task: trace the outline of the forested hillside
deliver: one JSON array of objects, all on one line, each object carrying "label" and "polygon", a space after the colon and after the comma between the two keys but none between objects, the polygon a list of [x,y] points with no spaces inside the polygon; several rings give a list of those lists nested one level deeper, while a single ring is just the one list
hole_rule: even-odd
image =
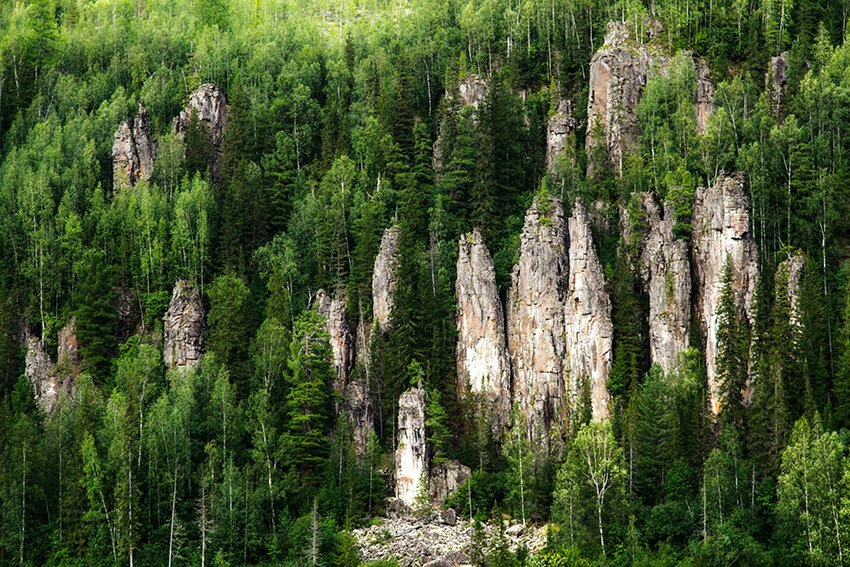
[{"label": "forested hillside", "polygon": [[849,0],[18,0],[0,8],[0,565],[475,565],[842,565],[850,562],[850,44],[845,42]]}]

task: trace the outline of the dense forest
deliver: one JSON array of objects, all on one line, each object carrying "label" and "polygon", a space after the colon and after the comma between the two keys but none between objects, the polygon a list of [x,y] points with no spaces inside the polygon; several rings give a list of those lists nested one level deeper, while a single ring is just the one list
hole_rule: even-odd
[{"label": "dense forest", "polygon": [[[433,565],[844,565],[850,555],[850,134],[850,42],[846,41],[849,0],[18,0],[0,6],[0,565],[418,565],[438,556],[396,550],[433,524],[466,540],[466,549]],[[392,521],[414,526],[396,534]]]}]

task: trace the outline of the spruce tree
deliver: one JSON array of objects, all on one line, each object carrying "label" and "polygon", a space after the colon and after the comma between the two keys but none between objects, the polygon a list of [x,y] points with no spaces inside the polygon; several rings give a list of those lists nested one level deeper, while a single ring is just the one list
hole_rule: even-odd
[{"label": "spruce tree", "polygon": [[735,284],[736,272],[730,255],[727,256],[723,266],[721,294],[717,309],[718,326],[717,333],[716,378],[719,386],[724,422],[743,431],[745,419],[744,394],[747,382],[746,331],[738,316]]}]

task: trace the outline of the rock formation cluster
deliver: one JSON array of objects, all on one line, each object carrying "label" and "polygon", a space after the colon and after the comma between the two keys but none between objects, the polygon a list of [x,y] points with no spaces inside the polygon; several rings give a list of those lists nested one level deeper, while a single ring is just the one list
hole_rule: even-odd
[{"label": "rock formation cluster", "polygon": [[171,300],[163,321],[163,339],[164,361],[168,369],[175,369],[193,368],[199,364],[204,354],[205,334],[204,320],[205,313],[200,292],[197,286],[185,280],[178,280],[174,287]]},{"label": "rock formation cluster", "polygon": [[749,201],[744,191],[743,173],[720,174],[712,187],[698,187],[695,196],[692,225],[692,257],[696,286],[694,290],[695,308],[705,339],[705,354],[711,407],[715,414],[720,410],[720,395],[716,367],[718,319],[717,309],[720,301],[724,265],[727,259],[731,260],[734,271],[733,286],[737,308],[742,317],[750,318],[752,314],[753,300],[758,274],[757,249],[750,230]]},{"label": "rock formation cluster", "polygon": [[458,389],[461,396],[471,393],[486,405],[494,429],[497,433],[506,425],[510,410],[510,374],[505,333],[504,313],[498,291],[493,261],[479,230],[475,229],[472,233],[461,235],[457,265],[456,293],[457,301],[457,359]]},{"label": "rock formation cluster", "polygon": [[143,103],[140,103],[137,115],[121,123],[114,136],[112,151],[113,167],[113,183],[116,190],[133,186],[140,180],[150,180],[153,173],[154,151],[147,110]]}]

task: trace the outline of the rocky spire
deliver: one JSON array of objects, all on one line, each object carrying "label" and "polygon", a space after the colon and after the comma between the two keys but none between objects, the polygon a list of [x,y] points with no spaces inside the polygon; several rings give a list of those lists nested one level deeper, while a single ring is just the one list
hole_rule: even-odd
[{"label": "rocky spire", "polygon": [[603,270],[594,246],[588,214],[581,200],[577,200],[568,223],[569,231],[569,268],[568,291],[564,315],[567,371],[570,381],[567,387],[570,393],[573,407],[579,402],[579,396],[585,383],[589,389],[594,419],[606,419],[609,415],[609,399],[607,384],[612,362],[613,325],[611,319],[611,303],[605,287]]},{"label": "rocky spire", "polygon": [[564,151],[566,147],[568,136],[575,131],[577,125],[572,110],[572,102],[568,100],[561,100],[556,111],[549,119],[547,126],[547,149],[546,164],[547,170],[551,171],[554,167],[557,159]]},{"label": "rocky spire", "polygon": [[72,397],[74,393],[74,382],[80,371],[82,362],[76,331],[76,321],[73,316],[59,332],[58,339],[58,362],[54,364],[41,339],[27,330],[25,334],[25,341],[27,349],[25,360],[25,375],[32,385],[35,395],[36,402],[45,413],[51,413],[55,408],[62,397]]},{"label": "rocky spire", "polygon": [[164,359],[167,369],[193,368],[199,364],[204,354],[205,333],[204,320],[205,314],[200,292],[196,286],[185,280],[178,280],[174,287],[170,304],[163,320]]},{"label": "rocky spire", "polygon": [[343,289],[338,289],[332,298],[323,288],[317,292],[316,299],[317,312],[325,317],[337,376],[334,387],[337,392],[343,393],[349,374],[353,357],[353,336],[346,317],[346,303]]},{"label": "rocky spire", "polygon": [[122,122],[115,134],[112,151],[113,163],[113,181],[115,189],[133,186],[140,180],[150,180],[153,174],[154,146],[152,141],[147,110],[144,104],[140,102],[138,113],[135,118]]},{"label": "rocky spire", "polygon": [[722,290],[723,267],[727,257],[731,258],[735,273],[734,290],[739,311],[749,319],[752,315],[753,298],[758,276],[758,263],[757,250],[750,231],[749,202],[743,187],[744,177],[742,173],[729,174],[721,173],[716,180],[714,185],[708,188],[699,187],[696,191],[692,224],[692,258],[695,277],[695,308],[705,339],[706,363],[711,407],[716,415],[720,408],[719,385],[716,378],[717,334],[719,323],[717,310]]},{"label": "rocky spire", "polygon": [[542,203],[537,200],[527,212],[520,242],[519,259],[512,272],[512,284],[507,297],[507,342],[513,373],[513,401],[524,417],[528,436],[533,442],[547,444],[550,430],[561,433],[566,417],[566,369],[564,363],[567,353],[565,323],[565,305],[568,294],[568,228],[563,206],[559,200],[553,199]]},{"label": "rocky spire", "polygon": [[784,52],[779,55],[771,57],[768,71],[765,78],[766,86],[770,91],[772,107],[776,114],[781,106],[787,90],[787,75],[789,63],[789,56],[788,52]]},{"label": "rocky spire", "polygon": [[710,76],[710,69],[706,61],[700,58],[695,58],[696,76],[696,132],[701,133],[705,131],[710,117],[714,110],[714,98],[715,88]]},{"label": "rocky spire", "polygon": [[418,497],[427,496],[429,471],[425,423],[425,391],[421,388],[411,388],[402,394],[399,400],[398,417],[397,447],[395,455],[395,496],[408,507],[416,507]]},{"label": "rocky spire", "polygon": [[[650,74],[657,68],[665,68],[669,60],[667,56],[645,43],[634,40],[630,22],[609,22],[603,46],[596,53],[591,60],[590,67],[586,147],[589,151],[595,144],[605,143],[616,170],[621,175],[625,154],[635,145],[639,131],[637,121],[636,110],[641,94]],[[598,124],[602,128],[603,138],[598,140],[592,133]]]},{"label": "rocky spire", "polygon": [[495,271],[492,258],[483,240],[480,230],[476,229],[470,233],[461,235],[457,265],[456,293],[457,301],[457,363],[458,391],[461,396],[471,393],[486,403],[494,430],[498,433],[509,423],[510,405],[510,381],[503,310],[496,283]]},{"label": "rocky spire", "polygon": [[[805,267],[806,259],[804,254],[799,251],[792,253],[778,265],[776,282],[777,288],[775,292],[778,298],[783,292],[787,296],[789,308],[789,317],[791,324],[801,325],[799,309],[799,294]],[[780,282],[784,283],[784,288],[779,288]]]},{"label": "rocky spire", "polygon": [[[651,362],[659,364],[663,370],[670,371],[675,368],[677,355],[689,346],[689,339],[691,315],[691,273],[688,246],[686,241],[676,238],[674,234],[675,218],[672,204],[666,203],[662,210],[651,193],[640,193],[635,195],[642,217],[643,232],[633,237],[639,239],[638,271],[649,300],[649,342]],[[624,234],[630,234],[629,227],[624,227]],[[627,218],[623,222],[630,224],[634,221]],[[627,237],[625,244],[629,245],[632,239]]]},{"label": "rocky spire", "polygon": [[385,230],[381,242],[378,254],[375,260],[372,281],[373,321],[384,330],[389,329],[391,313],[393,306],[393,294],[397,280],[395,275],[396,255],[398,245],[399,231],[398,227],[393,226]]},{"label": "rocky spire", "polygon": [[198,120],[204,125],[209,135],[214,152],[213,159],[213,172],[215,176],[223,149],[224,132],[227,120],[227,109],[225,96],[219,86],[208,84],[204,84],[191,94],[187,105],[173,121],[172,128],[175,134],[183,134],[188,128],[193,110],[197,113]]}]

